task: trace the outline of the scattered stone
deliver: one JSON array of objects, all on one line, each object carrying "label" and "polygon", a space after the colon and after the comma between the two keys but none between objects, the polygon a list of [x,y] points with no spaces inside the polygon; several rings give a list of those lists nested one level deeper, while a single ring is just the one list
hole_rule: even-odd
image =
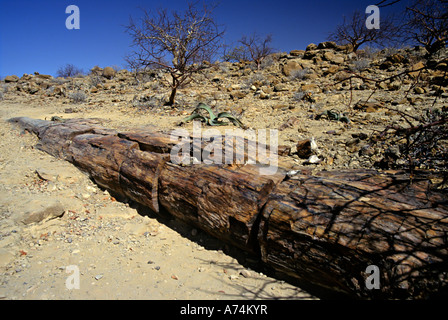
[{"label": "scattered stone", "polygon": [[297,154],[300,158],[305,159],[309,158],[311,155],[312,154],[311,141],[310,139],[306,139],[304,140],[298,141],[296,146],[297,148]]},{"label": "scattered stone", "polygon": [[115,75],[116,72],[115,71],[112,67],[105,67],[102,72],[103,77],[107,78],[108,79],[112,79]]},{"label": "scattered stone", "polygon": [[311,155],[308,160],[303,163],[306,164],[317,164],[321,162],[323,160],[321,159],[316,155]]},{"label": "scattered stone", "polygon": [[55,171],[44,168],[39,168],[35,171],[39,178],[46,181],[50,181],[54,182],[57,181],[58,175]]},{"label": "scattered stone", "polygon": [[270,99],[270,94],[266,93],[262,90],[261,90],[259,94],[259,98],[264,100],[266,99]]},{"label": "scattered stone", "polygon": [[356,103],[354,107],[355,110],[361,110],[367,112],[375,112],[379,109],[384,107],[384,105],[383,103],[375,102],[365,102],[361,101],[357,103]]},{"label": "scattered stone", "polygon": [[38,199],[34,199],[27,202],[25,206],[25,210],[21,216],[21,222],[26,225],[28,224],[40,222],[46,219],[50,219],[62,216],[66,210],[59,201],[54,199],[44,199],[46,200]]},{"label": "scattered stone", "polygon": [[415,79],[416,78],[422,73],[425,67],[424,63],[420,61],[420,62],[413,64],[409,70],[409,76],[410,76]]},{"label": "scattered stone", "polygon": [[289,90],[286,84],[282,83],[281,83],[274,85],[274,90],[275,92],[279,92],[288,91]]},{"label": "scattered stone", "polygon": [[239,274],[246,278],[248,278],[252,277],[252,273],[248,270],[244,269],[245,270],[241,270]]},{"label": "scattered stone", "polygon": [[332,51],[326,51],[323,56],[325,60],[326,60],[334,64],[343,64],[345,60],[343,56],[335,53]]},{"label": "scattered stone", "polygon": [[4,248],[0,248],[0,270],[5,267],[14,260],[15,256],[13,253],[8,250]]},{"label": "scattered stone", "polygon": [[7,83],[18,82],[19,78],[18,76],[14,75],[8,75],[10,76],[6,76],[4,79],[5,83]]},{"label": "scattered stone", "polygon": [[303,50],[292,50],[291,52],[290,50],[290,55],[294,57],[302,56],[303,55],[305,51]]},{"label": "scattered stone", "polygon": [[388,57],[387,60],[388,61],[392,62],[394,64],[399,64],[404,62],[405,61],[405,57],[402,55],[398,53],[397,53]]},{"label": "scattered stone", "polygon": [[425,89],[424,89],[420,87],[415,87],[414,90],[415,93],[418,94],[423,94],[425,93]]},{"label": "scattered stone", "polygon": [[326,42],[319,43],[317,47],[317,49],[337,49],[338,47],[336,43],[332,41],[324,41]]},{"label": "scattered stone", "polygon": [[313,51],[317,49],[318,47],[316,44],[312,43],[310,44],[306,47],[306,51]]},{"label": "scattered stone", "polygon": [[294,60],[289,60],[282,68],[282,72],[285,76],[289,77],[290,76],[295,72],[301,70],[303,70],[303,68],[300,63]]}]

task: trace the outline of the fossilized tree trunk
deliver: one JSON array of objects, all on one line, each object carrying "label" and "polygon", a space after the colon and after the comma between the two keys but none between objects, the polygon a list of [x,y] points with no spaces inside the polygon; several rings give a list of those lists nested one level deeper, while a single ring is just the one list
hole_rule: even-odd
[{"label": "fossilized tree trunk", "polygon": [[[281,168],[273,175],[260,175],[259,164],[235,166],[195,164],[186,166],[176,165],[170,161],[170,151],[177,142],[170,139],[170,135],[158,131],[154,128],[121,132],[104,128],[96,120],[82,119],[54,122],[24,118],[15,118],[10,120],[37,134],[40,139],[39,148],[55,156],[64,158],[86,172],[101,186],[126,196],[158,212],[162,209],[226,242],[258,255],[266,264],[299,280],[303,283],[346,295],[364,298],[419,298],[447,295],[448,280],[448,208],[446,194],[429,190],[430,182],[419,178],[411,184],[405,174],[398,172],[381,173],[371,170],[324,172],[311,175],[304,170],[289,179]],[[371,264],[379,268],[380,289],[368,289],[365,282],[368,276],[366,270]]]}]

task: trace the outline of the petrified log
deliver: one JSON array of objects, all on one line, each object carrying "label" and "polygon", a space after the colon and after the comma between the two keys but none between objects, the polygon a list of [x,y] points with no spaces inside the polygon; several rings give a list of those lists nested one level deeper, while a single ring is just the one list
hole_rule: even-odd
[{"label": "petrified log", "polygon": [[[415,298],[438,297],[448,294],[448,207],[446,193],[431,190],[429,181],[423,179],[409,180],[405,173],[367,170],[310,173],[304,170],[291,177],[281,167],[271,175],[260,174],[261,164],[218,165],[212,164],[176,164],[171,161],[172,151],[179,142],[155,128],[133,130],[120,132],[102,127],[98,120],[78,119],[56,122],[14,117],[10,120],[37,134],[40,139],[38,147],[52,155],[66,159],[88,173],[99,185],[126,196],[158,212],[164,211],[211,234],[216,237],[259,256],[266,264],[307,284],[346,295],[364,298]],[[370,265],[378,272],[379,289],[366,286]],[[188,141],[190,157],[198,147],[201,152],[208,149],[203,140],[195,147],[192,138]],[[244,151],[244,160],[260,161],[259,157]],[[216,140],[224,146],[227,141],[222,137]]]},{"label": "petrified log", "polygon": [[[412,184],[401,175],[385,175],[372,171],[350,171],[333,174],[327,171],[319,176],[299,175],[278,185],[264,209],[260,225],[259,238],[263,261],[295,277],[306,277],[305,281],[325,286],[329,289],[346,293],[356,292],[360,296],[423,297],[429,290],[446,290],[448,249],[447,244],[447,199],[440,194],[428,191],[428,181],[416,181]],[[370,265],[377,266],[380,273],[380,290],[368,290],[365,285],[366,269]]]},{"label": "petrified log", "polygon": [[256,246],[251,240],[256,240],[257,228],[255,223],[269,195],[277,184],[285,177],[280,173],[270,176],[265,176],[258,173],[258,165],[247,165],[238,169],[233,169],[208,165],[193,165],[189,167],[180,167],[171,163],[167,163],[159,179],[160,191],[159,198],[160,204],[173,215],[193,224],[215,236],[249,251],[253,252]]}]

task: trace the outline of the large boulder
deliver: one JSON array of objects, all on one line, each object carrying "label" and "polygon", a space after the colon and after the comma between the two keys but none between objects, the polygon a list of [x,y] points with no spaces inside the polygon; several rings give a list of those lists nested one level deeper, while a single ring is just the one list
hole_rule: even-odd
[{"label": "large boulder", "polygon": [[6,84],[7,83],[16,82],[20,79],[19,78],[17,75],[8,75],[10,76],[6,76],[4,80]]},{"label": "large boulder", "polygon": [[332,51],[328,51],[324,53],[323,57],[325,60],[330,62],[334,64],[340,64],[344,63],[344,58],[342,55],[336,54]]},{"label": "large boulder", "polygon": [[105,67],[103,70],[103,76],[108,79],[112,79],[115,75],[116,71],[111,67]]},{"label": "large boulder", "polygon": [[44,197],[30,200],[23,204],[22,212],[16,218],[21,222],[26,225],[33,223],[37,223],[42,221],[46,219],[50,219],[62,216],[64,214],[65,210],[64,206],[58,200]]},{"label": "large boulder", "polygon": [[336,43],[332,41],[328,41],[320,43],[319,43],[317,47],[317,49],[337,49],[338,47]]},{"label": "large boulder", "polygon": [[294,60],[289,60],[284,66],[283,64],[282,70],[283,74],[288,77],[292,75],[295,72],[299,70],[302,70],[303,68],[301,65],[301,64]]},{"label": "large boulder", "polygon": [[317,49],[318,47],[316,44],[312,43],[311,43],[306,47],[306,51],[313,51]]}]

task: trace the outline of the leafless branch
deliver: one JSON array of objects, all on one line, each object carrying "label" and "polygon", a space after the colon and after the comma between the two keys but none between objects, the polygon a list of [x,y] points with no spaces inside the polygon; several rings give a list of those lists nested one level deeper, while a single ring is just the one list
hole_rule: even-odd
[{"label": "leafless branch", "polygon": [[131,35],[133,41],[132,46],[137,49],[128,57],[134,59],[134,63],[144,68],[149,68],[155,65],[168,71],[172,78],[170,85],[172,91],[168,103],[170,105],[174,104],[177,90],[180,86],[189,82],[194,74],[209,66],[203,61],[210,61],[217,52],[220,46],[220,41],[224,33],[220,26],[213,20],[212,13],[215,8],[206,5],[200,6],[196,3],[188,3],[187,9],[180,13],[175,11],[169,14],[166,9],[160,9],[153,13],[142,9],[143,15],[138,25],[131,17],[125,32]]},{"label": "leafless branch", "polygon": [[265,38],[261,38],[258,34],[254,33],[249,37],[244,35],[239,41],[253,61],[256,63],[258,71],[259,70],[262,62],[266,57],[274,52],[274,49],[269,45],[272,41],[272,35],[268,34]]},{"label": "leafless branch", "polygon": [[369,43],[375,44],[381,46],[383,46],[394,43],[398,38],[400,30],[393,17],[381,17],[381,24],[379,29],[368,29],[365,24],[366,18],[365,14],[364,14],[359,11],[355,11],[350,18],[344,17],[343,23],[337,26],[335,31],[330,33],[328,39],[336,42],[340,44],[350,44],[355,52],[364,44]]}]

